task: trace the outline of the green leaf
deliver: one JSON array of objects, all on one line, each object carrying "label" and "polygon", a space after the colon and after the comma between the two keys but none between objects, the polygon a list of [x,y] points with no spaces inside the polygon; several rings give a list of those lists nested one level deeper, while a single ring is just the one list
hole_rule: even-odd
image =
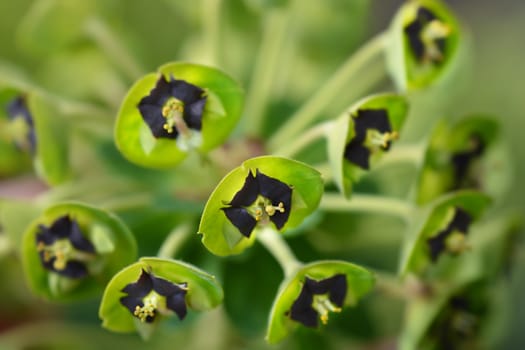
[{"label": "green leaf", "polygon": [[[53,300],[62,301],[74,300],[90,296],[101,291],[112,276],[124,266],[135,260],[137,253],[136,243],[131,233],[123,223],[114,215],[84,204],[75,202],[69,202],[54,205],[48,208],[28,226],[25,232],[22,244],[22,260],[26,277],[33,292],[40,296]],[[95,260],[86,263],[89,273],[86,277],[76,280],[60,276],[44,268],[41,262],[36,242],[36,236],[39,231],[39,225],[49,226],[64,215],[68,215],[79,224],[81,231],[86,239],[94,244],[96,249],[100,247],[103,251],[96,251]],[[107,249],[111,244],[115,249]]]},{"label": "green leaf", "polygon": [[342,274],[346,275],[347,283],[347,291],[343,307],[356,305],[359,300],[367,293],[371,290],[374,284],[374,276],[370,272],[363,268],[347,262],[341,261],[320,261],[303,266],[294,276],[283,281],[274,302],[270,315],[266,337],[267,341],[272,344],[278,343],[286,337],[288,333],[297,327],[299,323],[290,319],[287,315],[293,304],[300,294],[305,277],[316,280],[320,280],[332,277],[337,274]]},{"label": "green leaf", "polygon": [[[390,94],[381,94],[379,95],[373,95],[359,101],[353,105],[338,118],[333,124],[328,134],[328,155],[335,182],[343,194],[348,198],[351,197],[352,187],[367,171],[345,159],[345,148],[355,135],[353,116],[360,110],[369,109],[383,109],[387,111],[388,117],[392,130],[399,133],[402,127],[408,111],[408,105],[406,99],[400,95]],[[385,151],[378,149],[377,152],[372,153],[370,157],[370,166],[371,168],[378,162]]]},{"label": "green leaf", "polygon": [[[472,191],[461,191],[441,197],[424,207],[419,209],[414,216],[415,220],[411,224],[403,246],[399,273],[403,276],[409,273],[419,274],[430,273],[438,274],[448,269],[450,264],[454,264],[454,259],[446,254],[442,254],[432,268],[430,269],[431,262],[430,253],[427,240],[445,228],[451,220],[454,213],[454,208],[460,208],[471,216],[473,222],[479,219],[485,210],[490,205],[491,201],[487,196],[481,193]],[[471,225],[467,238],[471,235],[473,228]]]},{"label": "green leaf", "polygon": [[136,318],[131,314],[127,308],[120,303],[120,298],[126,294],[121,291],[125,286],[138,280],[142,270],[148,271],[156,276],[178,284],[187,283],[187,292],[185,301],[188,307],[197,311],[204,311],[214,308],[222,302],[223,296],[222,288],[213,276],[191,265],[178,261],[156,258],[142,258],[137,262],[124,268],[113,277],[105,289],[99,310],[99,316],[103,321],[102,326],[107,329],[117,332],[132,332],[137,330]]},{"label": "green leaf", "polygon": [[[387,61],[389,70],[392,77],[398,87],[401,91],[407,91],[421,89],[431,84],[450,71],[458,57],[462,40],[462,33],[456,19],[446,6],[440,0],[417,0],[406,2],[398,11],[392,22],[389,31],[389,45],[387,48]],[[442,58],[434,62],[428,59],[421,60],[417,58],[412,50],[406,30],[416,19],[419,8],[423,8],[432,13],[438,19],[433,21],[443,26],[448,33],[445,37]]]},{"label": "green leaf", "polygon": [[[478,189],[486,193],[496,200],[504,197],[510,187],[512,170],[510,158],[499,131],[499,124],[495,118],[491,118],[479,116],[473,116],[463,119],[452,126],[444,121],[438,123],[433,132],[426,150],[422,168],[418,179],[416,200],[420,204],[425,204],[443,194],[455,189]],[[466,172],[462,178],[458,178],[453,158],[472,153],[467,165]]]},{"label": "green leaf", "polygon": [[52,105],[42,97],[35,94],[28,95],[28,107],[33,117],[37,143],[36,150],[36,154],[34,158],[34,165],[37,172],[46,182],[52,185],[56,185],[62,183],[70,177],[68,139],[67,127],[67,123],[59,114],[57,108]]},{"label": "green leaf", "polygon": [[241,166],[234,169],[224,177],[210,196],[204,210],[199,227],[199,233],[203,235],[202,241],[208,250],[217,255],[227,255],[238,254],[253,244],[256,234],[257,226],[249,239],[242,235],[239,231],[227,218],[221,208],[231,201],[237,192],[242,188],[249,171],[255,172],[256,168],[262,173],[292,187],[292,202],[290,216],[281,231],[296,227],[317,208],[324,188],[320,172],[305,164],[285,158],[270,156],[262,156],[245,161]]},{"label": "green leaf", "polygon": [[244,96],[242,89],[234,80],[222,72],[213,68],[195,64],[177,62],[164,65],[159,68],[159,73],[151,73],[141,78],[131,87],[120,108],[115,127],[115,141],[118,148],[125,157],[132,162],[146,167],[159,168],[168,168],[178,165],[187,155],[188,151],[180,148],[175,139],[154,138],[137,107],[142,98],[150,94],[161,73],[167,80],[172,76],[177,79],[186,81],[205,90],[208,96],[202,118],[202,128],[199,140],[200,144],[195,148],[199,152],[204,153],[220,145],[228,136],[237,123],[241,115]]}]

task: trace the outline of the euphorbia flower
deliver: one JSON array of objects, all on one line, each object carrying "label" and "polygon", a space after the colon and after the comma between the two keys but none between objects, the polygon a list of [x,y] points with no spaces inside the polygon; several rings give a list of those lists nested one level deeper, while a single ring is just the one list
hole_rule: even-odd
[{"label": "euphorbia flower", "polygon": [[370,169],[370,163],[369,159],[371,154],[379,150],[386,151],[390,149],[392,140],[398,139],[398,131],[393,130],[388,117],[388,111],[385,109],[359,109],[353,117],[355,135],[346,146],[344,154],[345,159],[366,170]]},{"label": "euphorbia flower", "polygon": [[417,10],[417,14],[413,21],[408,24],[404,29],[406,35],[407,35],[410,48],[416,59],[420,62],[431,62],[435,64],[440,63],[443,59],[445,47],[445,41],[451,31],[450,26],[445,23],[437,17],[435,13],[426,7],[420,6]]},{"label": "euphorbia flower", "polygon": [[249,170],[243,186],[228,204],[230,206],[222,208],[227,217],[232,223],[246,238],[250,236],[257,223],[266,224],[271,220],[277,229],[281,229],[287,221],[290,214],[292,198],[292,187],[274,178],[267,176],[256,169],[256,176]]},{"label": "euphorbia flower", "polygon": [[11,136],[16,146],[23,150],[34,153],[36,148],[36,139],[33,118],[29,110],[24,96],[21,95],[16,97],[7,104],[6,111],[8,117],[10,121],[8,129],[9,128],[12,135]]},{"label": "euphorbia flower", "polygon": [[468,229],[472,220],[472,216],[467,212],[459,207],[454,207],[454,215],[448,224],[446,228],[440,231],[434,236],[426,240],[430,250],[430,255],[433,262],[437,261],[439,257],[443,252],[448,251],[453,254],[457,254],[464,250],[466,246],[465,243],[465,238],[468,232]]},{"label": "euphorbia flower", "polygon": [[86,262],[96,259],[96,252],[92,243],[84,237],[77,222],[71,219],[68,215],[64,215],[56,220],[51,226],[39,225],[36,237],[36,243],[42,266],[48,270],[73,279],[85,277],[88,273]]},{"label": "euphorbia flower", "polygon": [[194,132],[200,132],[202,128],[202,117],[207,97],[204,90],[183,80],[178,80],[171,76],[169,82],[161,73],[155,87],[151,90],[149,95],[141,99],[137,107],[140,111],[142,117],[149,127],[155,138],[164,138],[175,139],[180,137],[191,138]]},{"label": "euphorbia flower", "polygon": [[128,308],[130,312],[142,322],[150,323],[154,321],[158,313],[167,314],[171,312],[175,312],[181,321],[186,316],[187,310],[185,299],[187,291],[187,283],[176,284],[162,278],[156,277],[152,274],[147,272],[143,269],[139,278],[136,282],[128,284],[121,291],[128,294],[120,299],[120,303],[124,306]]},{"label": "euphorbia flower", "polygon": [[337,274],[331,277],[317,281],[306,276],[302,287],[301,292],[293,304],[289,314],[290,318],[308,327],[318,327],[318,319],[319,317],[324,325],[328,322],[328,312],[341,312],[347,291],[347,282],[345,274]]}]

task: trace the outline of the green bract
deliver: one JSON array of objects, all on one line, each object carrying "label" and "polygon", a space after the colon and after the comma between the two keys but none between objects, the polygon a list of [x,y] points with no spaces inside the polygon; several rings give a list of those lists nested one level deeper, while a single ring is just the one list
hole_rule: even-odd
[{"label": "green bract", "polygon": [[[189,151],[194,150],[204,153],[221,144],[235,126],[241,114],[243,102],[243,92],[240,86],[231,78],[217,69],[195,64],[177,62],[167,64],[160,67],[158,73],[152,73],[143,77],[132,86],[122,104],[116,121],[115,132],[116,145],[125,157],[132,162],[143,166],[155,168],[167,168],[175,166],[185,158]],[[205,100],[204,109],[199,121],[202,125],[200,130],[192,130],[190,140],[184,143],[179,139],[171,138],[155,137],[150,129],[139,109],[139,105],[143,99],[149,96],[158,83],[160,78],[170,82],[174,79],[183,81],[198,89],[202,89]],[[178,125],[173,122],[171,129],[180,134]],[[171,98],[164,100],[166,104],[170,102]]]},{"label": "green bract", "polygon": [[[203,235],[202,241],[208,250],[217,255],[221,256],[241,253],[244,249],[253,244],[257,230],[261,225],[263,220],[256,225],[253,233],[243,234],[227,217],[224,209],[229,208],[232,201],[245,185],[249,177],[257,179],[263,176],[272,178],[273,181],[288,189],[291,194],[291,202],[281,209],[287,217],[282,223],[282,227],[274,226],[281,231],[298,226],[303,220],[317,208],[323,191],[323,181],[319,172],[306,164],[285,158],[270,156],[263,156],[248,160],[225,176],[210,196],[204,210],[199,227],[199,233]],[[239,206],[240,210],[251,205],[249,204]],[[271,198],[274,206],[278,206],[278,202]],[[272,187],[260,190],[273,191]],[[268,225],[275,225],[275,222],[267,222]]]},{"label": "green bract", "polygon": [[[270,315],[266,337],[266,340],[270,343],[277,343],[287,336],[289,332],[296,328],[299,324],[299,322],[292,320],[290,316],[292,306],[298,299],[306,279],[320,281],[342,275],[346,276],[346,289],[343,302],[342,307],[355,305],[359,300],[363,296],[371,290],[374,284],[374,276],[370,272],[363,268],[347,262],[341,261],[320,261],[303,266],[295,275],[282,282],[272,308]],[[340,309],[334,311],[339,313]]]},{"label": "green bract", "polygon": [[[480,218],[485,209],[490,205],[491,201],[485,194],[472,191],[462,191],[441,197],[422,208],[414,215],[416,219],[412,223],[409,233],[403,247],[400,269],[400,274],[405,275],[410,272],[417,274],[423,274],[432,262],[437,268],[447,266],[450,261],[450,255],[457,255],[469,246],[466,242],[471,234],[469,230],[471,224]],[[438,247],[438,251],[432,251]],[[439,240],[440,233],[442,238]]]},{"label": "green bract", "polygon": [[190,308],[197,311],[204,311],[214,308],[222,302],[223,296],[222,288],[213,276],[191,265],[178,261],[156,258],[141,258],[138,262],[126,267],[115,275],[108,284],[104,293],[99,312],[103,327],[116,332],[131,332],[138,331],[143,337],[147,337],[152,330],[152,326],[157,325],[157,319],[152,323],[142,322],[132,315],[128,309],[119,300],[126,295],[122,290],[130,284],[137,282],[143,271],[174,284],[185,285],[186,292],[185,297],[185,304]]},{"label": "green bract", "polygon": [[387,53],[387,60],[390,72],[394,80],[401,91],[421,89],[429,85],[445,73],[456,59],[461,39],[461,35],[459,25],[452,14],[440,0],[413,0],[405,3],[398,11],[392,23],[389,31],[390,37]]},{"label": "green bract", "polygon": [[[71,300],[89,296],[101,291],[109,279],[124,266],[135,260],[137,252],[137,248],[134,238],[128,229],[116,216],[85,204],[70,202],[55,205],[47,209],[36,219],[31,223],[24,234],[22,250],[22,256],[25,273],[31,289],[37,294],[52,300]],[[70,262],[75,270],[73,273],[84,272],[83,276],[68,277],[64,275],[68,270]],[[63,229],[64,224],[72,228],[67,230]]]},{"label": "green bract", "polygon": [[426,152],[422,169],[418,181],[417,202],[421,204],[426,203],[447,192],[459,189],[478,189],[494,198],[501,198],[507,189],[510,182],[510,162],[505,148],[499,136],[499,123],[494,119],[483,117],[471,117],[464,119],[452,126],[444,122],[439,123],[433,132]]},{"label": "green bract", "polygon": [[[408,112],[408,105],[406,99],[400,95],[390,94],[382,94],[368,97],[354,104],[335,121],[328,135],[328,154],[335,182],[346,197],[350,197],[353,184],[359,180],[361,176],[379,160],[382,154],[391,147],[391,141],[396,139]],[[362,160],[366,155],[366,168],[350,161],[348,153],[352,148],[356,153],[355,159]],[[386,117],[390,130],[386,131],[380,121]],[[359,117],[363,120],[358,127],[356,121]],[[366,133],[361,132],[366,128]]]},{"label": "green bract", "polygon": [[[62,131],[66,123],[52,104],[43,97],[35,93],[21,91],[4,85],[0,87],[0,152],[2,156],[0,162],[0,174],[5,166],[5,172],[16,172],[17,168],[22,167],[32,158],[35,170],[41,178],[49,184],[54,185],[61,183],[70,176],[67,141],[69,136]],[[15,116],[9,114],[9,110],[14,111]],[[14,107],[15,103],[19,106]],[[28,117],[31,121],[27,121]]]}]

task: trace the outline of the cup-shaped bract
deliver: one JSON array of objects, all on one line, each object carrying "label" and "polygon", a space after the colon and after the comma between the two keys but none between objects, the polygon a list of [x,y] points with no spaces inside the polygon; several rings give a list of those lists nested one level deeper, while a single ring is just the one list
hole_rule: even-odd
[{"label": "cup-shaped bract", "polygon": [[[47,183],[53,185],[59,184],[68,178],[70,174],[67,143],[68,135],[62,131],[67,124],[61,116],[55,106],[37,93],[23,91],[7,86],[0,86],[0,150],[3,159],[0,163],[12,161],[8,167],[16,167],[27,162],[27,159],[32,159],[34,167],[38,175]],[[10,159],[18,155],[20,161]]]},{"label": "cup-shaped bract", "polygon": [[495,119],[475,116],[463,119],[453,126],[444,121],[438,123],[431,136],[425,155],[418,181],[416,200],[420,204],[424,204],[447,192],[463,189],[472,189],[479,190],[489,195],[494,199],[501,198],[509,187],[510,181],[510,162],[504,145],[499,134],[499,125]]},{"label": "cup-shaped bract", "polygon": [[157,73],[151,73],[143,77],[132,86],[121,105],[115,127],[115,139],[117,147],[128,160],[142,166],[156,168],[167,168],[175,166],[183,160],[190,151],[206,152],[221,144],[235,126],[241,115],[244,95],[242,88],[233,79],[217,69],[197,64],[174,62],[160,67]]},{"label": "cup-shaped bract", "polygon": [[54,205],[48,208],[37,218],[31,223],[24,234],[22,246],[22,256],[25,274],[31,289],[37,294],[50,300],[65,301],[87,297],[102,291],[105,285],[116,272],[136,259],[137,249],[134,237],[124,224],[114,215],[94,207],[75,202],[69,202]]},{"label": "cup-shaped bract", "polygon": [[492,201],[484,194],[474,191],[458,191],[441,197],[422,208],[413,216],[417,217],[412,223],[403,247],[400,269],[400,275],[411,273],[418,275],[423,275],[430,265],[439,265],[440,260],[444,259],[450,262],[449,257],[461,255],[469,248],[468,238],[471,225],[479,219]]},{"label": "cup-shaped bract", "polygon": [[310,328],[317,328],[320,322],[325,325],[328,321],[329,314],[341,312],[344,307],[356,305],[359,300],[372,289],[374,282],[374,277],[372,273],[361,267],[347,262],[334,260],[314,262],[302,267],[292,276],[283,281],[277,294],[270,314],[266,338],[269,343],[276,343],[284,339],[289,332],[301,325]]},{"label": "cup-shaped bract", "polygon": [[388,151],[398,137],[408,111],[408,104],[405,98],[399,95],[391,94],[381,94],[368,97],[356,103],[341,115],[334,123],[328,134],[328,155],[334,179],[340,190],[347,198],[351,196],[352,186],[357,181],[380,159],[382,154]]},{"label": "cup-shaped bract", "polygon": [[281,232],[299,225],[310,214],[316,209],[319,204],[324,189],[323,181],[319,172],[306,164],[285,158],[272,156],[263,156],[248,160],[225,176],[210,196],[204,210],[199,227],[199,233],[203,235],[202,241],[208,250],[217,255],[225,255],[238,254],[253,243],[258,229],[269,224]]},{"label": "cup-shaped bract", "polygon": [[223,298],[223,290],[215,277],[189,264],[174,260],[149,257],[141,259],[137,262],[126,267],[116,274],[107,285],[99,310],[99,316],[103,322],[103,327],[116,332],[138,332],[143,338],[148,338],[155,327],[162,318],[176,315],[182,321],[186,315],[188,308],[197,311],[203,311],[211,309],[219,305]]},{"label": "cup-shaped bract", "polygon": [[429,85],[445,74],[457,58],[462,34],[458,23],[454,16],[446,6],[440,0],[416,0],[407,2],[398,10],[389,30],[389,46],[387,50],[387,60],[390,72],[398,88],[402,91],[421,89]]}]

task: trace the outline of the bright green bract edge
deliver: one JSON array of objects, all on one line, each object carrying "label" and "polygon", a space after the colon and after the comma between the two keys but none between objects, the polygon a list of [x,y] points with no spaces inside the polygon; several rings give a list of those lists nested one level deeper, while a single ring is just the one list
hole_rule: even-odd
[{"label": "bright green bract edge", "polygon": [[149,95],[161,73],[168,81],[172,76],[176,79],[186,81],[205,90],[208,96],[203,114],[201,135],[203,143],[195,150],[204,153],[218,146],[225,140],[237,123],[241,115],[244,97],[244,92],[238,83],[222,72],[214,68],[195,64],[178,62],[166,64],[160,67],[158,73],[150,73],[139,80],[131,87],[120,108],[115,126],[115,141],[118,149],[129,161],[146,167],[157,168],[169,168],[177,165],[187,156],[187,152],[180,149],[177,144],[176,140],[161,138],[156,139],[143,119],[137,106],[142,98]]},{"label": "bright green bract edge", "polygon": [[[483,193],[472,191],[460,191],[439,198],[418,211],[415,216],[416,220],[412,223],[403,247],[399,272],[402,277],[411,272],[420,276],[431,263],[428,246],[425,241],[446,227],[451,218],[454,207],[458,207],[470,214],[473,222],[477,221],[491,203],[491,199]],[[437,265],[441,264],[439,260],[435,264]]]},{"label": "bright green bract edge", "polygon": [[304,218],[310,214],[318,207],[324,188],[321,174],[313,168],[303,163],[286,158],[271,156],[262,156],[245,161],[241,166],[236,168],[224,177],[210,196],[204,210],[199,227],[199,233],[203,235],[202,240],[207,249],[216,255],[223,256],[241,253],[245,249],[253,244],[258,228],[256,227],[249,238],[244,237],[233,224],[229,221],[221,208],[226,207],[236,194],[243,186],[249,170],[255,173],[256,169],[268,176],[276,179],[292,187],[292,202],[290,216],[281,231],[285,231],[290,228],[296,227],[301,224]]},{"label": "bright green bract edge", "polygon": [[[416,0],[414,1],[406,2],[398,11],[392,22],[389,32],[390,38],[389,42],[390,44],[387,48],[387,62],[390,73],[400,91],[405,91],[418,90],[426,87],[438,79],[452,66],[458,55],[459,48],[462,37],[460,26],[456,19],[450,11],[441,1],[435,0]],[[438,65],[429,65],[422,67],[420,63],[416,61],[413,55],[404,31],[406,25],[412,21],[416,16],[417,10],[421,6],[426,8],[431,11],[446,24],[450,27],[451,33],[447,36],[443,61]]]},{"label": "bright green bract edge", "polygon": [[291,278],[285,280],[281,285],[270,314],[266,339],[271,345],[279,342],[287,336],[287,334],[301,324],[292,320],[286,315],[301,292],[303,282],[306,276],[315,280],[320,280],[332,277],[337,274],[342,274],[346,275],[347,283],[347,292],[343,307],[356,305],[360,298],[371,290],[375,282],[373,274],[365,269],[356,265],[343,261],[332,261],[327,261],[315,262],[304,266]]},{"label": "bright green bract edge", "polygon": [[190,308],[197,311],[203,311],[211,309],[219,305],[223,299],[223,291],[221,286],[213,276],[191,265],[178,261],[151,257],[139,259],[139,261],[123,269],[114,276],[108,284],[103,296],[99,311],[99,316],[103,321],[102,326],[107,329],[117,332],[133,332],[137,330],[135,318],[126,307],[120,303],[120,298],[126,295],[121,291],[126,285],[136,282],[141,274],[142,269],[156,276],[177,284],[187,283],[186,305]]},{"label": "bright green bract edge", "polygon": [[[43,214],[33,221],[24,234],[22,250],[22,260],[25,274],[31,289],[38,295],[51,300],[66,301],[84,298],[101,292],[105,285],[116,272],[136,259],[137,249],[134,237],[125,225],[114,215],[81,203],[69,202],[49,207]],[[55,273],[47,270],[42,266],[36,244],[36,236],[39,225],[49,226],[60,217],[68,214],[73,219],[77,221],[84,235],[95,247],[101,270],[96,276],[89,276],[76,280],[62,277]],[[50,284],[57,280],[58,289],[53,289]]]},{"label": "bright green bract edge", "polygon": [[[346,146],[354,136],[354,125],[352,115],[360,109],[387,109],[389,119],[393,131],[399,132],[402,127],[408,112],[408,103],[403,96],[394,94],[380,94],[378,95],[370,96],[357,102],[341,115],[334,123],[328,135],[328,155],[334,178],[334,181],[345,197],[350,198],[353,184],[359,180],[367,171],[350,162],[344,158],[345,148]],[[370,160],[370,166],[372,169],[374,165],[380,159],[384,151],[379,151],[371,155]],[[392,146],[395,147],[395,140]]]}]

